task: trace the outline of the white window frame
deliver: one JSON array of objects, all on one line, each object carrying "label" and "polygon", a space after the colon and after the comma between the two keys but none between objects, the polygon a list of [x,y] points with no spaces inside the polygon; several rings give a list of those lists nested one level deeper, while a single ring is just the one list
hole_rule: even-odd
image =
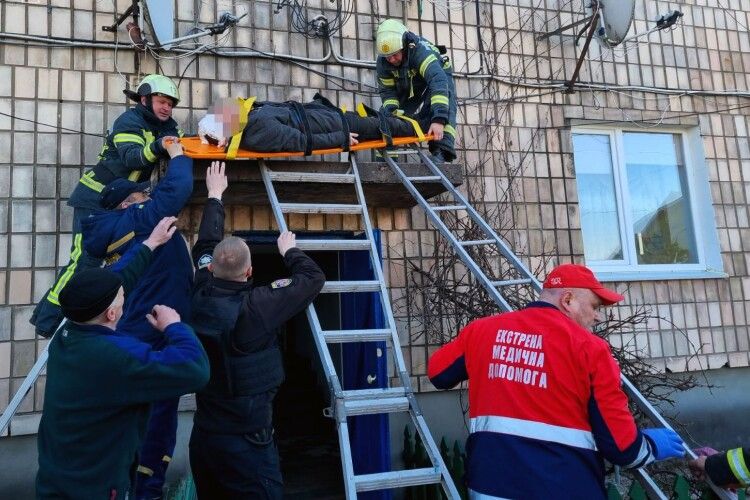
[{"label": "white window frame", "polygon": [[[605,135],[609,137],[611,158],[623,260],[592,261],[587,263],[601,281],[631,281],[677,279],[718,278],[725,277],[716,228],[707,167],[702,140],[698,128],[659,127],[646,129],[633,126],[609,127],[578,125],[571,128],[571,151],[573,151],[572,136],[576,134]],[[635,240],[631,236],[633,225],[629,192],[627,188],[627,170],[625,166],[624,136],[626,132],[672,134],[681,136],[686,180],[698,262],[687,264],[637,264]]]}]

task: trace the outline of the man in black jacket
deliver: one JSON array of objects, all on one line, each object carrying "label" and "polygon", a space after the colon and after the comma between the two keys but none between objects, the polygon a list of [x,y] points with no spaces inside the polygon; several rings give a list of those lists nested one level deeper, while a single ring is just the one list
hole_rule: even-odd
[{"label": "man in black jacket", "polygon": [[278,239],[278,248],[291,274],[290,278],[276,280],[270,286],[254,287],[250,279],[252,272],[250,251],[245,242],[235,236],[222,239],[224,231],[224,211],[221,197],[227,186],[223,163],[213,162],[206,173],[208,200],[203,213],[198,239],[191,252],[196,270],[191,323],[209,356],[211,371],[210,383],[196,395],[197,407],[190,443],[190,460],[199,499],[207,500],[262,498],[281,499],[282,481],[277,450],[273,439],[272,406],[274,397],[284,378],[282,358],[277,339],[277,329],[312,302],[323,286],[325,277],[320,268],[295,245],[295,234],[283,232]]},{"label": "man in black jacket", "polygon": [[206,142],[216,142],[220,146],[227,146],[231,137],[238,132],[242,133],[240,144],[242,149],[260,152],[294,152],[303,151],[307,154],[316,149],[342,148],[346,151],[349,146],[365,140],[377,140],[385,138],[418,136],[423,132],[415,120],[381,113],[363,106],[359,108],[360,113],[341,111],[318,93],[311,103],[286,102],[282,103],[270,102],[253,103],[245,120],[244,131],[241,124],[241,107],[236,101],[219,103],[200,121],[198,135]]}]

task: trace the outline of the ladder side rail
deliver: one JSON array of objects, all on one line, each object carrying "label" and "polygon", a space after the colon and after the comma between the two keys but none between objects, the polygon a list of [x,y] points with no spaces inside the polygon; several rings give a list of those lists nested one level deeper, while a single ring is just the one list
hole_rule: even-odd
[{"label": "ladder side rail", "polygon": [[634,469],[633,472],[637,479],[645,489],[648,497],[654,500],[670,500],[669,496],[665,495],[648,473],[644,468]]},{"label": "ladder side rail", "polygon": [[441,177],[442,183],[453,195],[462,204],[466,206],[466,210],[474,222],[483,229],[483,231],[494,239],[503,256],[510,261],[517,270],[527,278],[531,279],[531,284],[537,292],[541,291],[541,284],[514,252],[510,249],[508,245],[495,231],[479,214],[468,201],[453,185],[447,178],[443,172],[429,159],[422,150],[419,150],[419,155],[425,165],[432,171],[434,175]]},{"label": "ladder side rail", "polygon": [[443,478],[441,482],[444,490],[448,496],[450,500],[460,500],[461,497],[440,452],[438,447],[431,434],[428,430],[429,428],[423,414],[415,409],[415,411],[409,413],[415,427],[421,438],[424,448],[434,467],[440,470]]},{"label": "ladder side rail", "polygon": [[[49,349],[49,342],[40,354],[37,360],[14,395],[14,396],[0,417],[0,435],[7,428],[27,394],[34,385],[45,366],[49,356],[48,347]],[[65,320],[59,325],[62,326],[65,322]],[[50,341],[54,338],[54,333]]]},{"label": "ladder side rail", "polygon": [[418,201],[433,224],[443,236],[450,241],[455,251],[463,262],[469,267],[473,275],[477,278],[493,299],[501,308],[502,310],[507,312],[512,310],[511,306],[501,294],[499,290],[493,285],[491,280],[484,274],[468,253],[465,248],[460,245],[450,230],[435,212],[431,208],[425,199],[391,157],[385,157],[387,162],[413,197]]},{"label": "ladder side rail", "polygon": [[[660,426],[673,430],[673,428],[655,407],[645,397],[625,375],[621,373],[621,379],[624,391],[629,397],[633,399],[642,411],[653,421]],[[721,488],[712,483],[707,477],[706,481],[720,500],[736,500],[736,494]],[[698,457],[691,448],[683,442],[683,447],[687,454],[692,460]]]},{"label": "ladder side rail", "polygon": [[375,274],[375,278],[380,282],[380,300],[388,327],[391,331],[391,341],[394,359],[402,385],[407,391],[407,393],[412,391],[411,386],[411,382],[406,369],[406,365],[401,348],[395,321],[392,310],[388,292],[386,287],[381,263],[378,258],[379,253],[375,243],[372,226],[367,209],[357,165],[355,154],[350,154],[349,157],[352,172],[355,177],[355,185],[357,197],[360,204],[363,208],[361,216],[365,227],[365,231],[370,244],[370,262]]}]

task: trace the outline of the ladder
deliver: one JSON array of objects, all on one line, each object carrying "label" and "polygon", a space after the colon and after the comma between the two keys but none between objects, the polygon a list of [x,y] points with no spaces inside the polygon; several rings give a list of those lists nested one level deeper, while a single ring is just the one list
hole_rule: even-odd
[{"label": "ladder", "polygon": [[[507,287],[530,286],[538,294],[542,288],[541,284],[514,253],[508,245],[468,202],[467,198],[458,191],[444,174],[421,149],[389,151],[390,155],[383,154],[383,157],[391,169],[422,208],[433,225],[450,244],[457,255],[503,312],[507,312],[513,309],[503,295],[502,290]],[[485,273],[467,251],[468,247],[485,246],[493,246],[497,249],[505,264],[512,268],[516,275],[513,279],[503,280],[494,280]],[[441,218],[440,213],[465,211],[484,236],[481,240],[460,241]],[[621,374],[623,390],[653,422],[663,427],[672,428],[653,405],[649,402],[625,376]],[[414,184],[420,181],[440,182],[449,194],[451,200],[442,205],[434,206],[424,198]],[[415,153],[418,155],[422,163],[431,173],[427,176],[408,177],[391,155],[401,156]],[[644,487],[651,499],[667,500],[671,497],[662,491],[644,467],[632,471]],[[732,500],[738,498],[735,494],[714,485],[709,480],[709,484],[720,500]],[[685,451],[690,458],[697,458],[696,454],[685,444]]]},{"label": "ladder", "polygon": [[[326,281],[321,292],[341,294],[363,292],[378,292],[387,328],[351,330],[323,330],[313,303],[308,306],[306,312],[331,395],[331,408],[326,410],[326,415],[336,420],[346,499],[355,499],[360,492],[440,483],[447,498],[456,500],[460,497],[417,403],[403,356],[368,212],[355,156],[350,152],[350,174],[283,172],[270,169],[264,160],[259,160],[259,166],[275,219],[281,232],[287,231],[284,213],[323,214],[357,214],[362,218],[366,240],[301,240],[296,244],[300,249],[323,251],[354,250],[368,251],[375,279],[366,281]],[[419,434],[432,467],[355,475],[347,419],[350,416],[407,412]],[[328,345],[355,342],[381,342],[390,342],[388,351],[392,352],[401,387],[358,390],[344,390],[337,374]],[[358,204],[287,203],[279,201],[273,182],[295,182],[353,184]]]}]

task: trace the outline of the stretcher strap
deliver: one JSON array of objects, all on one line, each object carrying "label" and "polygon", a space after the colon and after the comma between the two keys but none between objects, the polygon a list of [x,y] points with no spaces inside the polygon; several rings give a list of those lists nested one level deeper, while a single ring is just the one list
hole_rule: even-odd
[{"label": "stretcher strap", "polygon": [[299,117],[302,123],[302,127],[306,137],[304,155],[308,156],[312,154],[313,146],[313,141],[311,128],[308,116],[302,104],[293,101],[289,101],[289,103],[295,111]]},{"label": "stretcher strap", "polygon": [[421,127],[418,122],[414,119],[404,114],[403,110],[398,110],[393,116],[397,118],[401,119],[409,123],[414,127],[414,131],[420,142],[425,141],[425,135]]},{"label": "stretcher strap", "polygon": [[318,101],[327,107],[337,112],[341,121],[343,138],[341,146],[343,151],[347,153],[350,149],[350,130],[348,122],[346,119],[345,114],[346,110],[344,106],[340,108],[336,106],[329,100],[317,92],[313,98],[314,101]]},{"label": "stretcher strap", "polygon": [[243,133],[248,120],[248,116],[257,97],[251,97],[246,99],[240,99],[241,103],[240,112],[240,125],[239,132],[233,135],[230,142],[226,155],[226,160],[231,160],[235,159],[238,151]]},{"label": "stretcher strap", "polygon": [[379,129],[382,135],[383,139],[386,143],[386,147],[393,147],[393,139],[386,113],[377,111],[361,102],[357,106],[357,113],[362,117],[367,117],[369,116],[378,118],[379,124]]}]

